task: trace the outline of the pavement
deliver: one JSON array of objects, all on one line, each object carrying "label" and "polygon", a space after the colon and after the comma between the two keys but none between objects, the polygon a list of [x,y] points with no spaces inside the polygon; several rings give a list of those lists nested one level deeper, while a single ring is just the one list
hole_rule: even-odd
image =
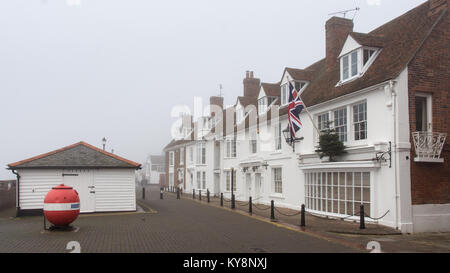
[{"label": "pavement", "polygon": [[[307,225],[305,229],[298,227],[299,216],[283,218],[279,214],[275,223],[262,213],[249,214],[244,208],[232,210],[214,202],[206,203],[206,197],[201,201],[193,200],[191,196],[184,194],[181,199],[176,199],[175,193],[164,193],[164,198],[159,200],[159,188],[147,189],[146,199],[137,198],[139,209],[135,212],[82,214],[73,224],[75,228],[71,231],[53,231],[43,230],[43,216],[14,217],[14,209],[0,211],[0,253],[29,252],[66,253],[71,251],[70,242],[74,241],[80,244],[81,252],[158,253],[292,253],[312,252],[316,253],[367,252],[367,242],[376,241],[381,245],[382,252],[450,252],[450,234],[436,234],[402,235],[397,232],[377,227],[371,227],[371,233],[364,234],[335,232],[346,228],[356,229],[356,223],[315,218],[307,217]],[[376,235],[381,229],[384,233]],[[143,197],[139,191],[137,197]]]},{"label": "pavement", "polygon": [[364,250],[313,236],[295,230],[291,230],[257,219],[186,199],[177,200],[175,195],[166,195],[163,201],[159,199],[159,189],[148,191],[146,200],[138,200],[138,204],[142,207],[142,211],[133,212],[115,213],[83,214],[73,224],[75,228],[73,231],[48,231],[43,229],[43,216],[14,217],[3,214],[0,217],[0,252],[12,253],[17,252],[48,252],[52,253],[69,252],[72,248],[67,249],[68,243],[72,241],[78,242],[82,252],[133,252],[158,253],[162,252],[179,253],[249,253],[322,252],[360,252]]}]

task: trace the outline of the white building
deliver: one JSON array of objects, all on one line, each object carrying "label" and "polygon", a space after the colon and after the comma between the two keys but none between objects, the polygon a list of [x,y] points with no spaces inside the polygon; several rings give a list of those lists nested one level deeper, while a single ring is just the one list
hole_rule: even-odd
[{"label": "white building", "polygon": [[135,180],[135,170],[140,168],[140,164],[136,163],[100,149],[84,142],[80,142],[51,152],[7,165],[17,176],[17,215],[42,211],[44,198],[51,188],[60,184],[71,186],[78,192],[80,199],[80,212],[84,213],[93,212],[120,211],[136,211]]},{"label": "white building", "polygon": [[[326,57],[304,69],[285,68],[279,82],[273,84],[261,83],[253,77],[253,72],[247,72],[244,82],[244,96],[238,98],[235,104],[217,115],[209,134],[184,143],[188,150],[188,189],[208,189],[215,193],[221,192],[229,199],[231,195],[231,170],[234,169],[235,199],[245,201],[251,196],[255,202],[269,204],[272,199],[277,206],[299,209],[304,203],[308,212],[319,215],[359,220],[360,205],[363,205],[367,220],[398,229],[405,233],[429,231],[450,231],[450,198],[448,194],[449,160],[450,150],[446,141],[449,113],[440,109],[448,109],[448,63],[449,50],[446,38],[448,15],[448,1],[431,0],[367,34],[354,32],[352,20],[336,17],[329,19],[326,24]],[[346,153],[331,161],[321,159],[316,151],[320,134],[330,126],[334,129],[346,147]],[[289,83],[296,88],[306,107],[300,114],[302,128],[297,132],[295,144],[289,141],[288,123]]]}]

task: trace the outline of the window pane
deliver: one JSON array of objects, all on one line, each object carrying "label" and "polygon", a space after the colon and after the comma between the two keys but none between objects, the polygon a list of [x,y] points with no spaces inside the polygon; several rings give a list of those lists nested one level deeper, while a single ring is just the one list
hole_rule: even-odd
[{"label": "window pane", "polygon": [[344,80],[348,78],[349,78],[349,57],[348,55],[343,57],[343,78]]},{"label": "window pane", "polygon": [[357,75],[358,71],[358,52],[354,52],[351,54],[352,70],[352,74],[350,75],[354,76]]}]

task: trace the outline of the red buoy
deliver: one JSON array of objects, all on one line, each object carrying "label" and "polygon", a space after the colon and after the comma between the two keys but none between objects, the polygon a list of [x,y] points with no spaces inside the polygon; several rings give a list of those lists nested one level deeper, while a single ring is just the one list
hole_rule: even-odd
[{"label": "red buoy", "polygon": [[54,187],[46,194],[44,201],[44,216],[54,225],[58,227],[62,227],[67,226],[71,223],[78,217],[80,209],[80,202],[78,194],[76,190],[71,187],[62,184]]}]

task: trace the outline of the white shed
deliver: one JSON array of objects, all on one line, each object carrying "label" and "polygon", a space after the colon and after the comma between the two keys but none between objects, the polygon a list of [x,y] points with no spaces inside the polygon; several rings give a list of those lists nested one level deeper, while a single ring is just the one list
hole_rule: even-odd
[{"label": "white shed", "polygon": [[140,168],[140,164],[110,153],[84,142],[79,142],[72,145],[47,153],[7,165],[17,176],[17,191],[16,206],[18,215],[42,211],[44,197],[51,188],[62,183],[74,187],[80,195],[80,209],[81,213],[116,211],[136,211],[135,182],[135,171]]}]

